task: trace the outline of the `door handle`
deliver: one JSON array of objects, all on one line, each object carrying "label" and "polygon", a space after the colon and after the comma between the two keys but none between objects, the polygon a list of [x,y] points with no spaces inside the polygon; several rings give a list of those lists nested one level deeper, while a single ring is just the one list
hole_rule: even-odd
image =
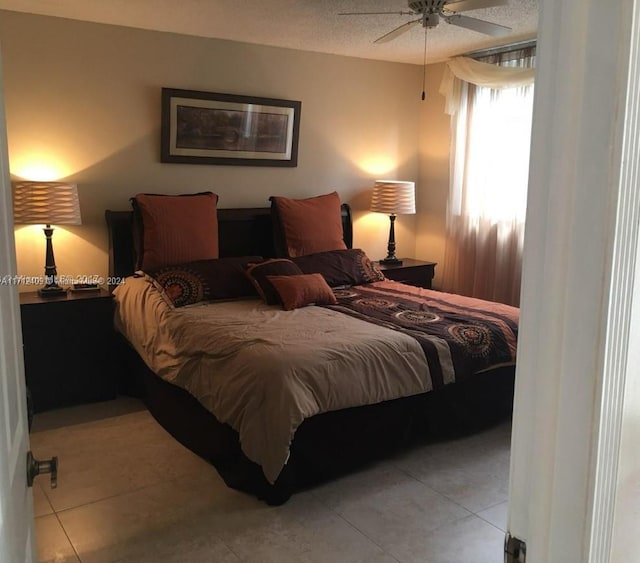
[{"label": "door handle", "polygon": [[48,460],[41,461],[34,458],[31,451],[27,451],[27,486],[32,487],[34,478],[39,475],[47,473],[51,475],[51,488],[53,489],[57,487],[58,458],[55,456]]}]

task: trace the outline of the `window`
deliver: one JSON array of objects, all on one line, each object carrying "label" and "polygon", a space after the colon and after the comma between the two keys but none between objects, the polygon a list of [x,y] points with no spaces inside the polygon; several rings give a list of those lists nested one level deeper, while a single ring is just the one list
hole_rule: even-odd
[{"label": "window", "polygon": [[[528,79],[522,80],[521,70],[533,68],[534,54],[531,49],[495,56],[480,63],[471,60],[472,82],[458,78],[451,78],[453,100],[447,99],[452,117],[452,137],[450,191],[443,282],[445,290],[517,305],[519,301],[522,250],[526,209],[533,97],[532,71],[527,72]],[[512,68],[503,80],[495,65]],[[482,77],[486,69],[487,78]]]}]

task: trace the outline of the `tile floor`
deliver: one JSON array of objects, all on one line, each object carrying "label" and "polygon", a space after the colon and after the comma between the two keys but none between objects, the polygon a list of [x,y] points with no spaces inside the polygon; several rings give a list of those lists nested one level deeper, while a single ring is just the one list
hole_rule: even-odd
[{"label": "tile floor", "polygon": [[39,561],[72,562],[250,562],[263,563],[342,562],[501,563],[506,521],[510,422],[475,435],[420,447],[335,481],[295,495],[282,507],[270,507],[254,498],[226,487],[213,468],[174,441],[135,399],[122,398],[114,401],[65,409],[35,415],[30,444],[37,458],[60,457],[58,489],[50,490],[45,476],[37,479],[33,490]]}]

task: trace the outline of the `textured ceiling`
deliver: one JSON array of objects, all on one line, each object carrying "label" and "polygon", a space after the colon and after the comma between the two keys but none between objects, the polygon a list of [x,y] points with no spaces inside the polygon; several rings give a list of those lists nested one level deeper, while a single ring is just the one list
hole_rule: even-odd
[{"label": "textured ceiling", "polygon": [[[424,29],[417,25],[399,38],[389,43],[373,44],[374,40],[415,17],[398,15],[340,16],[338,12],[407,10],[407,0],[0,0],[0,9],[10,10],[146,29],[201,36],[380,60],[421,64],[423,59]],[[509,37],[494,38],[442,22],[428,33],[428,62],[435,62],[472,50],[533,38],[537,28],[537,0],[510,0],[507,6],[471,11],[464,14],[511,27],[513,31]]]}]

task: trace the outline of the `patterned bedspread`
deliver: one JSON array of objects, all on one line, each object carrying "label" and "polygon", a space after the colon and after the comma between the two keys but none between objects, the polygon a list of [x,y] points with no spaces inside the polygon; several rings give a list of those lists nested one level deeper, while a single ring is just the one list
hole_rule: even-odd
[{"label": "patterned bedspread", "polygon": [[518,309],[510,306],[434,291],[421,289],[389,281],[334,290],[339,305],[330,305],[329,308],[409,335],[416,339],[425,353],[434,389],[491,368],[515,363],[518,325]]},{"label": "patterned bedspread", "polygon": [[379,403],[426,392],[488,368],[515,363],[518,308],[407,286],[388,280],[336,291],[340,303],[329,308],[315,306],[286,311],[256,299],[195,304],[178,308],[172,307],[149,277],[130,278],[115,290],[116,324],[157,376],[188,391],[222,422],[228,424],[239,433],[241,448],[247,457],[261,466],[268,482],[274,483],[289,458],[289,447],[301,422],[320,413]]}]

